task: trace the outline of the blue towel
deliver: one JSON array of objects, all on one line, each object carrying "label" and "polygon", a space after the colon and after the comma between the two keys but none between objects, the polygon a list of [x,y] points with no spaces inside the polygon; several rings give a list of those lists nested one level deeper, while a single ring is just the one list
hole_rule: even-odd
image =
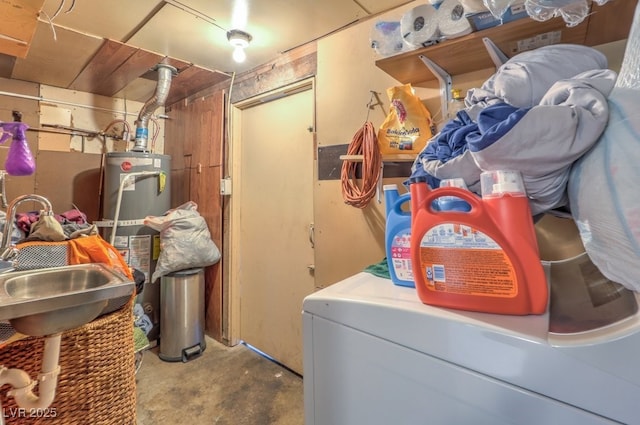
[{"label": "blue towel", "polygon": [[149,317],[144,313],[144,309],[142,305],[136,302],[133,309],[134,319],[134,325],[144,331],[145,335],[148,335],[153,328],[154,327],[153,323]]}]

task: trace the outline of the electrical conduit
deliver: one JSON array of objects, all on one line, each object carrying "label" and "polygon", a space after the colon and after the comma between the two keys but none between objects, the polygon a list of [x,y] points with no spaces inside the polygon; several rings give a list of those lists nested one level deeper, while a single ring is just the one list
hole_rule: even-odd
[{"label": "electrical conduit", "polygon": [[[54,399],[57,382],[57,378],[60,372],[59,361],[59,357],[61,342],[61,333],[56,334],[45,337],[41,370],[37,382],[32,380],[28,374],[24,370],[13,368],[0,367],[0,386],[8,384],[13,388],[8,393],[8,395],[14,397],[18,406],[27,410],[31,410],[44,409],[50,406]],[[37,396],[33,393],[33,388],[37,383],[39,396]],[[4,425],[4,414],[0,414],[0,425]]]}]

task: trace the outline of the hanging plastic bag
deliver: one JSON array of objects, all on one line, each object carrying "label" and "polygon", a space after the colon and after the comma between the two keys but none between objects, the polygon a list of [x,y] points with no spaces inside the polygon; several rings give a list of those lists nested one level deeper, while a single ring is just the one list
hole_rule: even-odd
[{"label": "hanging plastic bag", "polygon": [[512,4],[515,0],[483,0],[483,3],[495,18],[502,21],[502,17],[506,11]]},{"label": "hanging plastic bag", "polygon": [[35,171],[35,161],[27,143],[26,136],[27,125],[21,122],[14,122],[6,123],[0,123],[0,128],[4,132],[0,138],[0,144],[12,137],[12,142],[5,163],[5,168],[8,174],[12,176],[25,176],[32,175]]},{"label": "hanging plastic bag", "polygon": [[402,36],[399,21],[377,21],[372,28],[370,38],[370,44],[377,54],[384,57],[392,56],[406,50],[405,47]]},{"label": "hanging plastic bag", "polygon": [[573,27],[581,23],[589,14],[591,5],[589,1],[585,0],[525,0],[525,7],[528,14],[532,19],[539,21],[544,21],[561,16],[569,28]]},{"label": "hanging plastic bag", "polygon": [[197,211],[197,204],[190,201],[174,209],[169,210],[162,216],[147,216],[144,220],[145,225],[160,232],[160,253],[155,270],[150,281],[154,282],[159,278],[172,272],[199,267],[205,267],[217,263],[221,256],[220,251],[213,241],[205,220]]},{"label": "hanging plastic bag", "polygon": [[419,154],[426,145],[426,142],[433,136],[432,127],[433,123],[430,113],[419,98],[414,93],[410,84],[387,88],[387,93],[391,102],[389,113],[378,131],[378,146],[382,155],[395,154]]}]

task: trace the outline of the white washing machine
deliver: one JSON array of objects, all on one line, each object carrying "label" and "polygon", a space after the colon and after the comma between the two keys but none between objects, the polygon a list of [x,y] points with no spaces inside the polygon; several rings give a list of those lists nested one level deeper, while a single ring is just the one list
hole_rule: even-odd
[{"label": "white washing machine", "polygon": [[[640,424],[640,329],[636,303],[633,314],[612,324],[583,321],[593,330],[567,333],[549,333],[552,312],[539,316],[506,316],[445,309],[421,304],[414,289],[393,285],[391,281],[363,272],[308,296],[303,307],[304,335],[304,388],[306,425],[416,425],[496,425],[503,424],[568,425],[611,424],[615,423]],[[566,330],[567,317],[560,317],[559,321]]]},{"label": "white washing machine", "polygon": [[640,296],[603,276],[587,257],[574,221],[547,215],[536,224],[537,241],[550,287],[549,307],[544,315],[514,316],[490,314],[440,308],[422,304],[414,288],[396,286],[389,280],[363,272],[308,296],[303,302],[305,425],[498,425],[502,424],[539,425],[640,424]]}]

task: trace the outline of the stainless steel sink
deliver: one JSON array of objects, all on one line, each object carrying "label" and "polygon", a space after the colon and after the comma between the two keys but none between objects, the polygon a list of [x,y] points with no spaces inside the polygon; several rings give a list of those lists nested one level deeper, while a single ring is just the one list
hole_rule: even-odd
[{"label": "stainless steel sink", "polygon": [[61,267],[9,272],[0,275],[0,320],[8,320],[17,332],[31,336],[43,336],[65,331],[84,325],[99,316],[112,300],[125,300],[135,292],[135,283],[122,274],[103,264],[92,263]]}]

